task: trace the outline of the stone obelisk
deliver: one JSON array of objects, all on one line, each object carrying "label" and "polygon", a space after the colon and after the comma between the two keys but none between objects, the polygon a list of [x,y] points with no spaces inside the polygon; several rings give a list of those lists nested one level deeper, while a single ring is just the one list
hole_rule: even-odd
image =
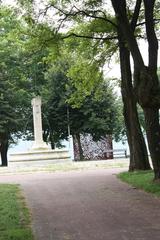
[{"label": "stone obelisk", "polygon": [[41,98],[42,97],[38,96],[34,98],[33,98],[31,102],[33,110],[33,117],[34,133],[34,142],[32,148],[32,149],[36,150],[45,149],[49,149],[49,148],[45,142],[43,141],[42,128],[42,120],[41,107],[42,101],[41,103]]},{"label": "stone obelisk", "polygon": [[33,110],[33,114],[34,132],[34,142],[32,148],[25,152],[17,153],[10,154],[10,161],[13,162],[34,161],[53,160],[70,160],[70,158],[68,150],[64,149],[58,149],[52,150],[43,140],[42,127],[42,123],[41,104],[41,98],[42,97],[38,96],[34,98],[33,98],[31,102]]}]

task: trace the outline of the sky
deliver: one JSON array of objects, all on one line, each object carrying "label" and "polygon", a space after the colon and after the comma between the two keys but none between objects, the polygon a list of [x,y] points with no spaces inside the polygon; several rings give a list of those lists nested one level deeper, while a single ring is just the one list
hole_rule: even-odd
[{"label": "sky", "polygon": [[16,5],[16,4],[15,0],[2,0],[2,2],[7,4],[10,5]]}]

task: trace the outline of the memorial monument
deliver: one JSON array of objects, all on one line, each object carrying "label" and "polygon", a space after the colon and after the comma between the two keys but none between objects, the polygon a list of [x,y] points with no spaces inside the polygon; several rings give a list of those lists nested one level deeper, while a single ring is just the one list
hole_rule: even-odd
[{"label": "memorial monument", "polygon": [[49,146],[43,141],[42,126],[42,122],[41,105],[41,98],[42,97],[38,96],[34,98],[33,98],[31,102],[33,110],[33,118],[34,134],[34,143],[32,147],[33,150],[40,150],[45,149],[43,150],[49,149]]},{"label": "memorial monument", "polygon": [[33,116],[34,136],[34,141],[32,147],[28,151],[24,152],[14,153],[10,154],[9,159],[9,161],[13,162],[24,161],[29,161],[48,160],[70,160],[69,151],[65,149],[60,149],[52,150],[49,145],[46,144],[43,140],[42,123],[41,104],[41,98],[42,97],[38,96],[34,98],[33,98],[31,102],[33,111]]}]

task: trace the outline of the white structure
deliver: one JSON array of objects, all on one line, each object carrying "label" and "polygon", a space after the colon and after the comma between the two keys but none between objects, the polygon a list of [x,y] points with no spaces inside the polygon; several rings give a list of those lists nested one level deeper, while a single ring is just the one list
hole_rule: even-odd
[{"label": "white structure", "polygon": [[29,151],[18,153],[14,153],[10,154],[9,161],[14,162],[29,161],[56,160],[70,160],[70,158],[68,150],[63,149],[65,150],[59,149],[53,150],[43,141],[42,126],[41,106],[41,98],[42,97],[38,96],[34,98],[33,98],[31,102],[33,110],[33,114],[34,132],[34,142],[32,147]]},{"label": "white structure", "polygon": [[43,141],[42,132],[42,121],[41,106],[42,102],[41,104],[41,98],[42,97],[38,96],[34,98],[33,98],[31,102],[33,110],[33,117],[34,133],[34,143],[32,147],[33,150],[42,150],[49,149],[49,145],[48,147],[47,144]]}]

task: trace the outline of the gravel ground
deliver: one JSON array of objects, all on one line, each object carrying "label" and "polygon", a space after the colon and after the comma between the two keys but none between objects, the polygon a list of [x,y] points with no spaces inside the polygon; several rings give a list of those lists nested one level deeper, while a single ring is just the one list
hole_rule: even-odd
[{"label": "gravel ground", "polygon": [[32,222],[33,230],[35,234],[36,240],[148,240],[152,239],[156,240],[160,240],[160,200],[153,196],[131,187],[117,179],[116,174],[124,169],[104,169],[62,172],[52,173],[39,173],[11,175],[0,175],[0,183],[17,183],[21,185],[23,191],[32,214]]}]

